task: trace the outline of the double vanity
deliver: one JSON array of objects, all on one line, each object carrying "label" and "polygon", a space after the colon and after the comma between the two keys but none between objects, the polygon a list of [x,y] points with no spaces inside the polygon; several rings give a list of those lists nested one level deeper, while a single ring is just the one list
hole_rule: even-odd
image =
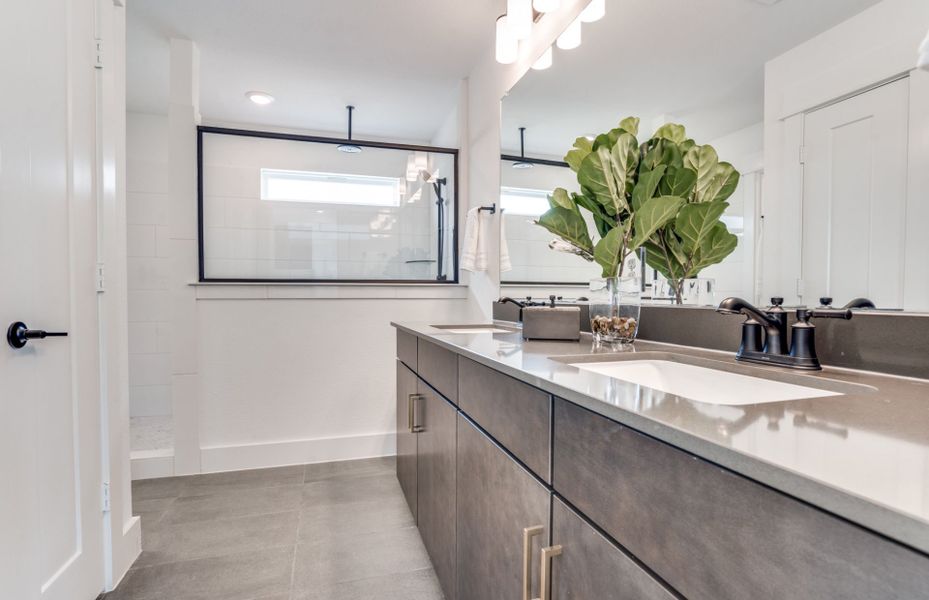
[{"label": "double vanity", "polygon": [[809,374],[737,363],[731,354],[639,340],[624,351],[592,349],[589,336],[578,342],[526,342],[515,328],[500,326],[398,324],[397,329],[397,475],[448,600],[687,598],[692,600],[838,598],[845,600],[929,598],[929,385],[925,381],[834,369]]}]

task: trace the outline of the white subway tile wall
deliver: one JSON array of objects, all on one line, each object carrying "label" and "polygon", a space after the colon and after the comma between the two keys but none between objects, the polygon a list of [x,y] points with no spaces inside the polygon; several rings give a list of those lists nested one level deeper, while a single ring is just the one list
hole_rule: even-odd
[{"label": "white subway tile wall", "polygon": [[[411,182],[406,179],[409,151],[367,148],[360,154],[341,154],[334,145],[207,133],[203,137],[203,162],[204,267],[206,279],[362,279],[435,280],[437,272],[437,236],[438,218],[434,188],[421,177]],[[340,204],[333,201],[305,202],[261,200],[260,169],[399,177],[402,192],[395,207]],[[447,202],[445,213],[444,274],[453,279],[452,245],[454,226],[454,161],[451,155],[431,153],[426,158],[428,171],[448,180],[442,191]]]},{"label": "white subway tile wall", "polygon": [[128,287],[130,416],[135,417],[170,416],[172,412],[171,371],[168,279],[170,271],[167,234],[169,190],[168,183],[168,124],[166,116],[128,113],[127,118],[127,283]]}]

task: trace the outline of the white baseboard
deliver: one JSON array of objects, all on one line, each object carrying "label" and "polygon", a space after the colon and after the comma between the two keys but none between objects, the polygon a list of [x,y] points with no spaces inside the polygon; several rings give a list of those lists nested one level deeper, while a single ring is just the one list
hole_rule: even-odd
[{"label": "white baseboard", "polygon": [[169,454],[163,454],[159,451],[155,452],[132,452],[130,461],[131,465],[131,480],[147,479],[174,476],[174,459],[173,452]]},{"label": "white baseboard", "polygon": [[393,455],[396,451],[396,433],[390,432],[376,434],[241,445],[219,446],[201,448],[201,471],[205,473],[270,467],[368,458]]}]

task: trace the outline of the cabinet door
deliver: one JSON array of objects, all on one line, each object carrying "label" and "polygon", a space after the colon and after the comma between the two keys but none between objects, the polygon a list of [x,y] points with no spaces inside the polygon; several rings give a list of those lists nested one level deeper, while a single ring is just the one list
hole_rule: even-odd
[{"label": "cabinet door", "polygon": [[[549,534],[548,527],[551,496],[545,487],[459,412],[458,420],[457,489],[458,575],[457,600],[512,600],[526,597],[523,592],[528,579],[531,598],[539,597],[539,571],[541,546],[547,545]],[[529,539],[528,551],[524,551],[524,529],[534,528],[537,533]],[[523,575],[528,564],[528,578]]]},{"label": "cabinet door", "polygon": [[417,521],[424,544],[432,561],[437,576],[447,600],[455,600],[456,548],[456,428],[457,408],[420,380],[419,384],[420,400],[419,415],[416,421],[418,436],[417,466],[418,472],[418,510]]},{"label": "cabinet door", "polygon": [[551,600],[600,600],[608,598],[612,600],[674,600],[675,596],[633,560],[560,500],[556,498],[553,502],[552,520],[553,546],[560,546],[561,553],[552,559],[552,589]]},{"label": "cabinet door", "polygon": [[415,407],[417,391],[417,376],[398,360],[397,364],[397,387],[396,410],[397,424],[396,444],[397,450],[396,465],[397,477],[414,518],[417,518],[417,436],[412,429],[412,411]]}]

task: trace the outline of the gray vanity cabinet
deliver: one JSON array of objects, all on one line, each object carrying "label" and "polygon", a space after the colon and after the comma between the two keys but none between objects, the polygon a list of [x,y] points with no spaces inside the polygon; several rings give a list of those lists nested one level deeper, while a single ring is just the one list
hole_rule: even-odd
[{"label": "gray vanity cabinet", "polygon": [[418,492],[417,523],[421,536],[447,600],[455,600],[456,564],[456,448],[457,408],[424,383],[419,381],[419,413],[416,420],[416,428],[418,432],[417,463],[418,474],[417,478]]},{"label": "gray vanity cabinet", "polygon": [[421,378],[453,403],[457,404],[458,398],[458,355],[447,349],[425,340],[419,340],[418,344],[417,365],[416,371]]},{"label": "gray vanity cabinet", "polygon": [[689,600],[801,600],[834,598],[845,600],[929,598],[929,560],[919,554],[818,509],[563,400],[555,400],[553,485],[568,501]]},{"label": "gray vanity cabinet", "polygon": [[[457,472],[457,515],[458,549],[457,600],[511,600],[524,597],[524,568],[529,567],[530,598],[539,597],[539,568],[541,548],[548,543],[551,494],[541,483],[508,455],[464,416],[458,415]],[[524,549],[524,536],[528,537],[528,546]]]},{"label": "gray vanity cabinet", "polygon": [[397,477],[410,509],[415,519],[417,515],[417,449],[418,443],[417,436],[413,430],[413,420],[418,392],[418,377],[399,360],[396,360],[396,418],[397,422],[396,445],[396,467]]},{"label": "gray vanity cabinet", "polygon": [[633,560],[559,499],[554,498],[552,510],[552,544],[561,548],[561,554],[552,558],[552,600],[674,600],[675,596]]}]

